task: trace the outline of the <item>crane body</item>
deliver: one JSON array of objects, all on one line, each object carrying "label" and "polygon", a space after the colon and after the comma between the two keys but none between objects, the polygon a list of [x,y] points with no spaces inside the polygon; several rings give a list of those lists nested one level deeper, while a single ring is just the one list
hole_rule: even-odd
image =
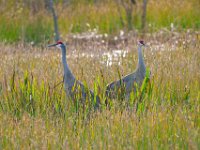
[{"label": "crane body", "polygon": [[[146,67],[143,58],[142,51],[142,47],[146,45],[144,43],[143,41],[139,41],[138,44],[138,63],[136,71],[130,74],[129,74],[122,78],[107,85],[106,90],[106,97],[112,99],[116,99],[119,91],[123,92],[123,95],[124,93],[126,99],[128,99],[130,98],[130,94],[131,92],[136,90],[136,83],[137,85],[137,86],[141,86],[142,83],[145,77],[146,73]],[[106,102],[107,104],[107,99]]]},{"label": "crane body", "polygon": [[66,46],[60,41],[55,44],[52,44],[47,47],[51,47],[55,46],[61,49],[62,51],[62,59],[64,74],[64,85],[67,97],[70,99],[74,100],[78,98],[79,101],[80,99],[83,103],[87,100],[85,99],[92,100],[93,103],[96,99],[95,105],[94,103],[94,107],[95,109],[99,108],[100,104],[100,100],[98,96],[97,95],[95,96],[93,91],[89,89],[85,86],[84,87],[83,83],[76,79],[72,72],[71,71],[68,65],[66,57]]}]

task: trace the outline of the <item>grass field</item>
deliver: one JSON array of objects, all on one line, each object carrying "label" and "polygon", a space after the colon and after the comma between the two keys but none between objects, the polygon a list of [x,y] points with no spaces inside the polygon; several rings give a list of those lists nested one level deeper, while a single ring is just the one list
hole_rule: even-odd
[{"label": "grass field", "polygon": [[[75,33],[88,32],[86,31],[96,28],[100,33],[117,34],[122,30],[127,31],[127,23],[125,10],[121,5],[117,7],[116,0],[100,0],[96,3],[92,0],[73,0],[70,5],[62,5],[60,0],[54,5],[58,16],[58,20],[61,37],[64,38],[67,33]],[[53,37],[53,22],[51,12],[44,9],[44,1],[37,1],[34,7],[28,3],[35,2],[26,0],[19,2],[21,1],[6,0],[8,1],[0,0],[0,41],[7,43],[26,42],[43,43],[52,39]],[[149,32],[155,32],[165,28],[175,30],[195,29],[199,30],[200,26],[200,4],[198,0],[158,0],[149,0],[147,7],[147,19],[146,30]],[[132,19],[133,30],[141,30],[142,1],[137,0],[137,4],[133,8]],[[32,12],[33,7],[37,12]],[[26,6],[24,1],[28,1]]]},{"label": "grass field", "polygon": [[[144,39],[150,47],[143,49],[146,65],[151,71],[151,83],[147,88],[136,112],[134,107],[130,103],[128,110],[123,102],[115,100],[110,110],[103,107],[101,112],[96,112],[91,115],[89,120],[86,116],[84,112],[77,114],[75,107],[72,102],[66,100],[64,91],[61,83],[63,70],[60,59],[62,53],[58,50],[50,49],[46,49],[46,44],[39,47],[34,47],[27,45],[18,44],[8,45],[1,44],[0,49],[0,149],[196,149],[200,149],[200,58],[200,41],[199,32],[195,31],[179,32],[169,32],[164,30],[153,34],[147,34]],[[91,40],[85,41],[71,40],[68,47],[67,56],[68,62],[70,67],[77,78],[87,84],[92,89],[97,90],[102,97],[106,84],[119,78],[118,71],[123,75],[130,73],[135,69],[137,62],[137,49],[136,44],[139,36],[133,33],[128,39],[126,44],[122,41],[110,44],[108,40],[100,41]],[[138,96],[136,93],[132,98],[133,103],[137,102]]]}]

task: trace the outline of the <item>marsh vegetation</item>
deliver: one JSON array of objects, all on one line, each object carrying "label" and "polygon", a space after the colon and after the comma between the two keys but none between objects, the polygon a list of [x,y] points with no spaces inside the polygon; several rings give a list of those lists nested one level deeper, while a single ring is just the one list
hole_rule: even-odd
[{"label": "marsh vegetation", "polygon": [[[115,101],[110,110],[103,107],[101,112],[97,112],[90,116],[89,120],[84,113],[77,114],[76,108],[72,102],[66,100],[62,84],[58,84],[63,80],[61,62],[60,58],[61,54],[59,50],[47,50],[47,48],[17,45],[5,45],[1,44],[0,83],[0,116],[1,140],[0,145],[2,149],[28,148],[40,148],[49,149],[62,148],[77,149],[81,148],[86,149],[111,149],[115,148],[120,149],[145,149],[149,148],[156,149],[164,148],[170,149],[174,148],[181,149],[199,149],[199,131],[200,73],[200,50],[199,38],[197,32],[177,33],[162,32],[145,37],[148,42],[149,48],[144,49],[144,56],[146,64],[152,73],[151,78],[151,82],[143,96],[142,101],[137,112],[134,111],[134,105],[129,104],[129,109],[120,101]],[[135,69],[137,62],[137,50],[135,46],[137,41],[134,37],[128,40],[128,44],[124,45],[123,41],[109,48],[105,45],[97,42],[89,47],[79,41],[78,45],[72,42],[68,45],[67,57],[69,65],[77,78],[87,84],[92,89],[98,88],[99,95],[102,95],[106,84],[119,78],[118,71],[120,71],[122,76],[131,72]],[[139,100],[136,93],[132,98],[132,104]],[[121,54],[119,50],[127,52]],[[153,41],[149,37],[154,37]],[[116,54],[117,47],[119,49]]]},{"label": "marsh vegetation", "polygon": [[[137,4],[131,5],[132,19],[128,20],[126,7],[119,5],[120,0],[55,0],[55,8],[58,15],[58,21],[60,36],[63,42],[67,44],[67,61],[74,75],[99,96],[102,104],[101,110],[91,113],[89,103],[85,103],[84,107],[79,107],[77,101],[70,101],[66,96],[63,85],[63,67],[61,61],[61,51],[57,49],[47,49],[47,45],[54,41],[53,22],[52,17],[46,5],[47,0],[24,1],[0,0],[0,130],[0,149],[200,149],[200,34],[199,30],[200,24],[200,6],[198,0],[167,0],[149,0],[147,4],[146,25],[143,31],[141,23],[142,1],[136,0]],[[136,92],[131,93],[130,100],[124,100],[119,98],[112,100],[109,109],[105,104],[105,89],[107,84],[134,71],[137,65],[137,42],[142,38],[148,46],[143,51],[146,68],[151,71],[149,82],[138,88]]]}]

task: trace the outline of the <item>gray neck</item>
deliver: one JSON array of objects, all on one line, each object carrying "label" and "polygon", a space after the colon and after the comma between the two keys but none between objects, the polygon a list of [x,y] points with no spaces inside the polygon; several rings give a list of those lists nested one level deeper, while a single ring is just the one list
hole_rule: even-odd
[{"label": "gray neck", "polygon": [[146,71],[146,67],[143,59],[142,51],[142,47],[140,44],[138,47],[138,67],[139,71],[145,72]]},{"label": "gray neck", "polygon": [[[67,63],[66,56],[66,48],[64,45],[61,47],[62,51],[62,60],[64,72],[64,75],[65,87],[67,83],[70,84],[74,84],[71,82],[74,82],[75,77],[74,76],[71,72],[71,71]],[[69,85],[67,86],[72,86],[70,85]]]}]

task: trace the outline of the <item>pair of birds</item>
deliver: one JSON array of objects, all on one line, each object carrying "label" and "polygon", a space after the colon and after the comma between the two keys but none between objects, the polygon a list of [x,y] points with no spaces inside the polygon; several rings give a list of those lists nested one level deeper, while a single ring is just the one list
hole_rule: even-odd
[{"label": "pair of birds", "polygon": [[[75,77],[71,71],[68,65],[66,58],[66,46],[60,41],[58,41],[58,42],[54,44],[48,45],[48,47],[57,47],[61,49],[62,53],[62,60],[64,72],[64,85],[66,92],[67,97],[71,99],[76,99],[77,94],[79,94],[79,95],[78,99],[85,103],[86,99],[91,100],[95,110],[99,108],[101,104],[100,99],[97,95],[95,95],[93,91],[89,89],[85,86],[78,80]],[[145,77],[146,71],[145,63],[144,62],[142,52],[142,47],[145,46],[144,42],[139,40],[138,45],[138,65],[136,71],[122,78],[107,85],[106,90],[106,97],[112,99],[116,98],[117,95],[119,90],[122,86],[123,84],[124,89],[123,93],[127,99],[128,97],[129,99],[130,94],[134,89],[135,91],[135,84],[140,85],[143,81]],[[106,103],[108,102],[106,99]]]}]

